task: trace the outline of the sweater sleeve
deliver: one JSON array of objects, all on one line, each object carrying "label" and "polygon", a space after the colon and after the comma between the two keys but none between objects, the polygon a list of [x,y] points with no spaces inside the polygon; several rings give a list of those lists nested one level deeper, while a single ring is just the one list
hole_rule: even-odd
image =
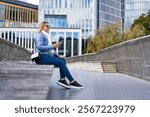
[{"label": "sweater sleeve", "polygon": [[36,46],[39,51],[47,51],[55,49],[54,48],[54,46],[52,45],[44,45],[44,38],[43,40],[44,37],[43,36],[39,34],[36,38],[35,42]]}]

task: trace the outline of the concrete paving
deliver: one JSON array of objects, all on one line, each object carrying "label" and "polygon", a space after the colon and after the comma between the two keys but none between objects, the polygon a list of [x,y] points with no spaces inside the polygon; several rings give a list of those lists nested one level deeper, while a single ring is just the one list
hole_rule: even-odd
[{"label": "concrete paving", "polygon": [[[26,62],[8,62],[2,61],[4,62],[0,62],[0,99],[19,99],[17,100],[24,99],[30,100],[33,99],[37,99],[60,100],[149,100],[150,98],[150,82],[133,77],[127,75],[116,73],[102,73],[101,68],[100,70],[99,63],[97,67],[96,68],[94,63],[86,63],[69,64],[68,66],[74,78],[80,83],[84,86],[84,88],[79,90],[75,89],[65,89],[61,87],[56,84],[59,78],[59,69],[57,68],[56,67],[53,71],[53,66],[47,65],[40,65],[30,64]],[[93,68],[92,70],[91,72],[91,68]],[[51,74],[52,72],[52,76],[51,78]]]},{"label": "concrete paving", "polygon": [[150,82],[133,77],[126,75],[118,73],[104,73],[91,71],[78,68],[74,68],[73,66],[69,65],[68,65],[70,68],[70,70],[75,79],[84,86],[84,88],[79,90],[75,89],[66,89],[62,88],[56,84],[59,78],[59,69],[54,69],[50,86],[48,98],[50,100],[149,100],[150,98]]}]

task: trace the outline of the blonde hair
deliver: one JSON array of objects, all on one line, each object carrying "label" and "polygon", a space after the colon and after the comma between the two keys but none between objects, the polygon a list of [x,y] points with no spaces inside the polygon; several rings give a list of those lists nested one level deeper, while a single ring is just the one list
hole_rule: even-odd
[{"label": "blonde hair", "polygon": [[40,33],[43,29],[45,25],[46,24],[50,24],[48,22],[44,21],[42,22],[41,22],[38,29],[38,33]]}]

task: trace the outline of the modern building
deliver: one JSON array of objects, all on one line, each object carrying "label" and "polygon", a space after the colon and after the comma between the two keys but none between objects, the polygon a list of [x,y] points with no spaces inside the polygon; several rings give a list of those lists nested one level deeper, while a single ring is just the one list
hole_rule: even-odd
[{"label": "modern building", "polygon": [[57,28],[61,27],[67,28],[65,27],[72,28],[81,28],[82,30],[82,38],[85,39],[91,35],[93,36],[97,30],[98,29],[103,27],[109,24],[119,21],[121,22],[121,0],[38,0],[40,1],[39,6],[39,22],[44,20],[48,21],[51,25],[53,27],[57,27]]},{"label": "modern building", "polygon": [[[0,15],[0,38],[2,38],[8,41],[10,41],[24,48],[25,48],[31,52],[33,52],[34,48],[34,40],[36,36],[38,27],[38,25],[41,21],[38,22],[38,6],[26,3],[21,1],[15,0],[1,0],[0,3],[0,13],[3,15]],[[62,41],[63,43],[61,47],[57,49],[56,48],[56,52],[67,57],[78,55],[82,55],[82,36],[81,29],[77,28],[68,29],[70,28],[68,28],[65,15],[59,15],[55,16],[47,14],[45,14],[45,16],[43,20],[42,21],[48,20],[52,22],[54,22],[53,23],[52,27],[56,27],[50,30],[50,35],[52,39],[52,43]]]},{"label": "modern building", "polygon": [[137,19],[140,15],[145,14],[147,14],[150,9],[150,0],[122,0],[122,6],[124,6],[124,15],[122,15],[122,18],[124,22],[124,29],[126,29],[130,28],[130,27],[133,23],[135,19]]},{"label": "modern building", "polygon": [[37,26],[38,20],[38,6],[36,5],[34,5],[20,1],[16,0],[0,0],[0,27],[33,27]]},{"label": "modern building", "polygon": [[112,24],[116,22],[121,22],[121,0],[94,0],[97,1],[97,28],[101,28],[107,25]]},{"label": "modern building", "polygon": [[125,9],[125,0],[121,0],[121,18],[122,22],[121,20],[122,26],[122,32],[124,29],[124,23],[125,11],[124,13]]}]

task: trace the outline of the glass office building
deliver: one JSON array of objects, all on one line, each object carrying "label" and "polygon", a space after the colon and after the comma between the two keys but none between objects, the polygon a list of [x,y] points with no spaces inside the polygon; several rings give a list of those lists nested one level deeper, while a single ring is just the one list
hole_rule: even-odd
[{"label": "glass office building", "polygon": [[38,22],[38,6],[36,5],[34,5],[20,1],[16,0],[0,0],[0,27],[32,27],[37,26]]},{"label": "glass office building", "polygon": [[[50,23],[52,27],[62,27],[62,25],[65,29],[67,27],[70,28],[81,28],[82,30],[82,38],[85,39],[91,35],[94,35],[97,29],[109,24],[113,23],[117,21],[121,21],[121,1],[119,0],[40,0],[39,7],[39,21],[43,21],[48,14],[49,16],[50,17],[45,19]],[[57,24],[54,22],[58,22],[59,20],[59,25],[54,25]],[[59,16],[59,17],[57,16],[58,14]],[[53,16],[53,20],[52,18]]]},{"label": "glass office building", "polygon": [[109,24],[111,24],[117,22],[121,22],[121,0],[96,0],[98,1],[97,6],[97,28],[100,28],[105,26]]},{"label": "glass office building", "polygon": [[[34,40],[36,37],[38,26],[38,6],[17,0],[0,0],[0,38],[1,38],[16,44],[32,52],[34,51]],[[49,14],[45,14],[42,21],[49,21],[52,27],[56,27],[55,28],[51,28],[49,33],[51,37],[53,43],[61,41],[63,43],[61,47],[57,48],[56,51],[58,54],[63,55],[67,57],[79,55],[83,54],[82,53],[82,36],[81,29],[77,28],[70,29],[68,28],[67,17],[68,16],[60,14],[53,15]],[[45,3],[47,2],[44,0],[44,4]]]},{"label": "glass office building", "polygon": [[[34,40],[36,37],[37,32],[38,28],[38,25],[41,21],[38,22],[38,6],[30,4],[16,0],[0,0],[0,38],[1,38],[16,44],[32,52],[34,51]],[[60,47],[56,49],[56,52],[61,55],[63,55],[67,57],[79,55],[83,54],[82,53],[82,33],[81,29],[73,28],[72,29],[68,28],[67,16],[66,15],[58,14],[52,15],[47,13],[43,15],[39,13],[40,16],[44,16],[42,20],[43,21],[49,21],[51,25],[54,28],[51,28],[49,33],[51,37],[53,43],[61,41],[63,43]]]},{"label": "glass office building", "polygon": [[150,9],[150,0],[124,0],[124,8],[125,6],[124,11],[125,15],[124,13],[124,20],[123,18],[124,22],[124,27],[125,29],[130,28],[130,27],[136,18],[137,19],[140,15],[145,14],[147,14]]},{"label": "glass office building", "polygon": [[[81,28],[82,30],[82,38],[89,36],[87,35],[92,35],[94,34],[94,30],[92,29],[96,29],[96,18],[95,20],[96,14],[96,10],[95,8],[96,4],[95,0],[45,0],[40,0],[39,7],[39,14],[43,14],[41,15],[39,15],[39,21],[43,21],[45,19],[45,15],[47,15],[47,14],[51,16],[51,15],[57,17],[59,14],[61,19],[64,15],[65,16],[64,20],[65,24],[64,27],[65,29],[67,25],[68,28]],[[53,22],[52,24],[50,20],[46,20],[52,25],[53,27]],[[63,24],[60,24],[60,28],[61,26]]]}]

